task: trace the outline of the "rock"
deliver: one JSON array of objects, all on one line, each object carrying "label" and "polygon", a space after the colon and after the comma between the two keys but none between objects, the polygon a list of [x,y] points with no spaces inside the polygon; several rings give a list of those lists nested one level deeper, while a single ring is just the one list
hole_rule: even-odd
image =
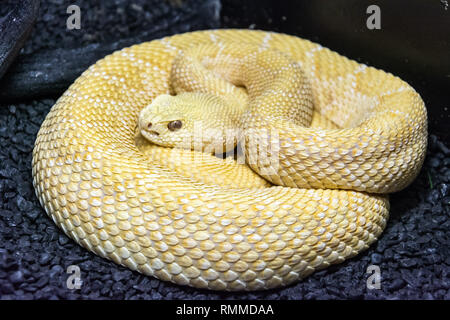
[{"label": "rock", "polygon": [[39,261],[39,263],[42,265],[46,265],[50,262],[51,258],[50,254],[46,252],[45,252],[40,256]]},{"label": "rock", "polygon": [[175,7],[166,14],[153,11],[153,20],[160,22],[151,28],[143,31],[133,37],[123,38],[114,42],[90,44],[76,48],[62,48],[46,50],[28,55],[20,56],[17,62],[0,82],[0,99],[13,100],[60,94],[84,71],[91,65],[101,58],[117,50],[134,44],[159,38],[167,35],[169,31],[183,32],[198,29],[205,29],[218,27],[220,17],[219,14],[220,4],[219,0],[209,0],[205,1],[192,0],[184,1],[182,7]]},{"label": "rock", "polygon": [[408,259],[402,259],[400,260],[400,264],[401,266],[406,268],[410,268],[416,265],[417,265],[417,261],[415,259],[411,258],[406,258]]},{"label": "rock", "polygon": [[388,289],[391,291],[396,291],[404,287],[406,284],[404,280],[399,278],[395,278],[388,286]]},{"label": "rock", "polygon": [[69,242],[69,238],[65,235],[60,235],[58,239],[58,243],[63,246],[67,244]]},{"label": "rock", "polygon": [[34,221],[42,214],[41,210],[38,209],[33,207],[34,208],[30,210],[25,212],[26,216],[31,220]]},{"label": "rock", "polygon": [[25,199],[20,195],[17,195],[16,200],[16,205],[19,210],[23,212],[27,212],[33,208],[34,207],[32,203],[29,201]]},{"label": "rock", "polygon": [[375,253],[373,253],[371,257],[371,260],[373,264],[377,265],[381,263],[382,262],[382,258],[383,258],[381,254]]},{"label": "rock", "polygon": [[12,63],[27,39],[38,15],[39,4],[39,0],[23,0],[19,1],[16,1],[8,7],[10,9],[6,16],[0,20],[0,79],[1,79],[10,65]]},{"label": "rock", "polygon": [[2,292],[2,297],[3,299],[3,294],[13,294],[14,292],[14,287],[11,280],[11,284],[10,282],[2,282],[4,281],[0,282],[0,292]]},{"label": "rock", "polygon": [[23,276],[23,272],[20,270],[17,271],[11,274],[11,277],[10,275],[9,280],[12,282],[10,283],[17,284],[23,282],[24,278]]}]

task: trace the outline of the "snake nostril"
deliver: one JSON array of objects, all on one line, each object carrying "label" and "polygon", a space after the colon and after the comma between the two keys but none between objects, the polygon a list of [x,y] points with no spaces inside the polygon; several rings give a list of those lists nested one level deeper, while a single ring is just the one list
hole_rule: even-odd
[{"label": "snake nostril", "polygon": [[150,121],[147,125],[147,127],[149,130],[152,126],[152,124]]}]

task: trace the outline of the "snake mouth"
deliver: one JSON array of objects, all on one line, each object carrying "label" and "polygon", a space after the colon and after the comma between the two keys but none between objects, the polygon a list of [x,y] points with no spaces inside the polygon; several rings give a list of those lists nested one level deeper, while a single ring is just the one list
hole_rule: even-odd
[{"label": "snake mouth", "polygon": [[145,138],[153,143],[156,143],[157,140],[159,140],[159,135],[161,134],[154,130],[140,130],[140,134]]},{"label": "snake mouth", "polygon": [[152,134],[157,136],[161,135],[156,131],[152,130],[148,130],[147,132],[148,134]]}]

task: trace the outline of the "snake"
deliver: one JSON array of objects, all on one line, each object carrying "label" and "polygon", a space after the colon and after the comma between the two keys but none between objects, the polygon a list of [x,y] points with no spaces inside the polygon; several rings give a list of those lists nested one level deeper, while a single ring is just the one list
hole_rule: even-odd
[{"label": "snake", "polygon": [[[226,291],[248,291],[269,289],[290,285],[317,271],[355,256],[376,241],[386,226],[389,215],[389,194],[403,189],[416,178],[424,161],[427,143],[427,114],[423,99],[410,85],[390,73],[353,61],[314,42],[287,34],[255,30],[221,29],[183,33],[134,45],[115,52],[98,61],[83,72],[55,103],[42,123],[34,145],[32,161],[33,183],[37,197],[45,212],[66,235],[93,253],[148,276],[195,288]],[[196,125],[211,132],[197,136]]]}]

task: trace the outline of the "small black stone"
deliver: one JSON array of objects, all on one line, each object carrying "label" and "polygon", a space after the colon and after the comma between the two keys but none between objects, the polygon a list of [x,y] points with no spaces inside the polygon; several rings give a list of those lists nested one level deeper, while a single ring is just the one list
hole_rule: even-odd
[{"label": "small black stone", "polygon": [[143,277],[143,278],[138,284],[133,286],[133,288],[141,292],[147,292],[151,288],[150,283],[150,281],[148,277]]},{"label": "small black stone", "polygon": [[428,161],[431,167],[436,168],[440,165],[440,160],[437,158],[430,158],[432,159],[428,159],[430,160]]},{"label": "small black stone", "polygon": [[47,284],[48,282],[48,277],[44,275],[40,276],[38,281],[35,284],[37,288],[41,288]]},{"label": "small black stone", "polygon": [[9,109],[10,113],[15,114],[16,112],[16,106],[15,105],[11,105],[7,108]]},{"label": "small black stone", "polygon": [[11,294],[15,292],[14,287],[11,280],[11,283],[2,281],[0,283],[0,291],[2,294],[2,299],[4,298],[3,295],[4,294]]},{"label": "small black stone", "polygon": [[371,262],[374,264],[380,264],[382,262],[382,258],[383,258],[381,254],[377,253],[373,253],[371,256]]},{"label": "small black stone", "polygon": [[442,260],[441,256],[439,254],[433,253],[432,254],[425,256],[425,261],[426,261],[430,264],[436,264],[441,262]]},{"label": "small black stone", "polygon": [[155,289],[156,287],[157,289],[160,284],[160,281],[156,279],[152,279],[151,281],[150,279],[150,284],[151,288]]},{"label": "small black stone", "polygon": [[416,265],[417,265],[417,263],[416,259],[410,258],[406,258],[408,259],[402,259],[400,260],[400,264],[401,266],[406,268],[410,268]]},{"label": "small black stone", "polygon": [[429,235],[425,235],[420,237],[415,241],[419,244],[423,244],[428,242],[432,239],[431,238]]},{"label": "small black stone", "polygon": [[25,212],[26,216],[33,221],[34,221],[40,216],[42,212],[41,210],[37,208],[34,208],[30,210]]},{"label": "small black stone", "polygon": [[433,300],[435,299],[432,293],[428,292],[424,294],[423,298],[426,300]]},{"label": "small black stone", "polygon": [[450,256],[447,256],[445,260],[445,262],[449,267],[450,265]]},{"label": "small black stone", "polygon": [[3,169],[0,169],[0,177],[3,178],[7,178],[12,179],[19,174],[19,172],[16,168],[12,167],[7,167]]},{"label": "small black stone", "polygon": [[17,207],[20,211],[25,212],[32,210],[33,206],[33,204],[29,201],[25,199],[20,195],[17,195],[16,200]]},{"label": "small black stone", "polygon": [[20,283],[24,281],[23,272],[20,270],[17,271],[11,274],[10,278],[9,276],[10,281],[14,284]]},{"label": "small black stone", "polygon": [[63,268],[59,265],[56,265],[52,267],[50,271],[49,276],[52,279],[58,277],[64,272]]},{"label": "small black stone", "polygon": [[39,263],[42,265],[46,265],[50,262],[51,258],[51,255],[48,253],[46,252],[42,254],[39,259]]},{"label": "small black stone", "polygon": [[391,291],[395,291],[400,289],[404,287],[406,284],[404,280],[399,278],[395,278],[388,286],[388,289]]},{"label": "small black stone", "polygon": [[65,245],[69,242],[69,238],[68,237],[64,235],[60,235],[58,239],[58,243],[61,245]]},{"label": "small black stone", "polygon": [[439,198],[439,191],[436,189],[434,189],[430,191],[427,196],[426,200],[431,203],[432,203],[436,202]]},{"label": "small black stone", "polygon": [[18,243],[20,246],[21,247],[29,247],[30,243],[29,237],[27,236],[23,236],[19,239]]},{"label": "small black stone", "polygon": [[115,292],[122,293],[125,289],[124,285],[121,282],[117,282],[113,284],[112,288]]},{"label": "small black stone", "polygon": [[6,249],[2,248],[0,248],[0,266],[4,263],[5,263],[8,256],[8,253]]},{"label": "small black stone", "polygon": [[441,196],[444,197],[448,195],[449,193],[449,189],[450,189],[448,184],[444,183],[440,183],[442,184],[439,184],[438,189],[440,193]]}]

